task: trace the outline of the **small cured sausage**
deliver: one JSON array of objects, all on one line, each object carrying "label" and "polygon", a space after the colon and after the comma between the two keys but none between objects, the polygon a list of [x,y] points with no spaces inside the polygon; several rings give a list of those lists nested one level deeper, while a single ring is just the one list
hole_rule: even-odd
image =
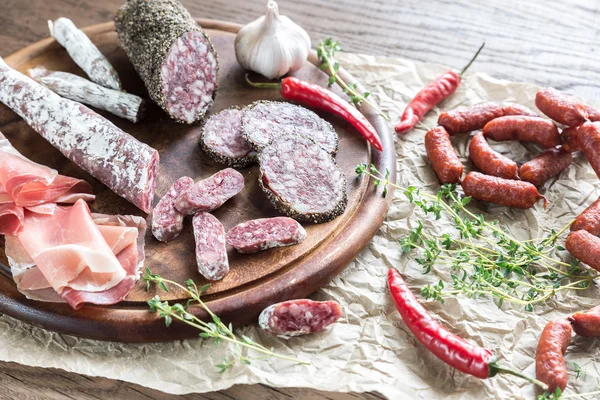
[{"label": "small cured sausage", "polygon": [[521,166],[519,170],[519,175],[522,180],[529,182],[536,186],[539,186],[549,179],[557,175],[570,166],[572,159],[572,154],[564,149],[561,145],[556,147],[545,151],[543,153],[531,160]]},{"label": "small cured sausage", "polygon": [[570,227],[571,231],[585,230],[595,236],[600,236],[600,198],[593,203],[588,207],[578,216]]},{"label": "small cured sausage", "polygon": [[246,254],[254,253],[271,248],[294,245],[302,242],[306,238],[307,234],[304,228],[296,221],[287,217],[276,217],[274,218],[267,218],[248,221],[237,225],[228,232],[226,237],[227,243],[234,247],[238,252]]},{"label": "small cured sausage", "polygon": [[176,208],[180,213],[188,215],[193,215],[199,212],[210,212],[222,206],[225,202],[241,192],[244,186],[244,178],[242,174],[231,168],[227,168],[216,173],[208,178],[197,182],[177,199],[175,204]]},{"label": "small cured sausage", "polygon": [[457,183],[460,181],[464,168],[454,149],[450,140],[450,136],[446,130],[440,125],[429,130],[425,136],[425,146],[428,158],[441,184],[452,183]]},{"label": "small cured sausage", "polygon": [[550,148],[560,145],[562,141],[557,126],[551,121],[542,118],[517,115],[519,116],[506,116],[495,119],[487,123],[483,129],[483,133],[485,137],[496,141],[503,141],[514,140],[538,143],[546,148]]},{"label": "small cured sausage", "polygon": [[189,177],[182,177],[173,183],[173,185],[153,210],[152,221],[152,232],[155,238],[162,242],[168,242],[178,237],[183,229],[183,225],[184,215],[177,211],[175,207],[175,202],[180,196],[194,185],[193,179]]},{"label": "small cured sausage", "polygon": [[262,329],[274,335],[289,336],[297,336],[320,332],[324,330],[329,326],[334,323],[342,316],[343,312],[339,303],[333,300],[320,302],[314,301],[307,299],[301,299],[297,300],[292,300],[269,306],[259,315],[259,324]]},{"label": "small cured sausage", "polygon": [[201,212],[194,216],[192,221],[196,246],[196,257],[198,270],[202,276],[211,281],[222,280],[229,271],[229,265],[226,247],[226,242],[225,229],[219,220],[210,213]]},{"label": "small cured sausage", "polygon": [[504,115],[502,108],[494,103],[486,103],[469,107],[463,107],[441,113],[438,119],[438,125],[443,126],[450,135],[468,132],[481,129],[485,126],[487,122]]},{"label": "small cured sausage", "polygon": [[588,114],[588,119],[593,122],[600,121],[600,110],[597,109],[593,107],[586,105],[585,108]]},{"label": "small cured sausage", "polygon": [[580,143],[582,152],[594,170],[596,175],[600,177],[600,123],[586,123],[578,128],[577,131],[575,141]]},{"label": "small cured sausage", "polygon": [[584,230],[578,230],[570,233],[567,238],[565,244],[566,248],[572,256],[596,270],[600,272],[600,238]]},{"label": "small cured sausage", "polygon": [[567,369],[565,364],[564,355],[571,340],[572,334],[572,327],[567,319],[548,322],[540,337],[536,352],[536,378],[548,385],[548,392],[553,393],[559,388],[564,391],[568,383],[568,376]]},{"label": "small cured sausage", "polygon": [[485,174],[499,177],[507,179],[519,179],[518,170],[518,165],[513,161],[493,150],[489,145],[484,137],[482,132],[477,132],[469,144],[469,155],[475,166]]},{"label": "small cured sausage", "polygon": [[503,107],[503,115],[506,116],[515,115],[519,115],[535,117],[539,117],[539,114],[538,114],[532,110],[525,106],[515,103],[508,106]]},{"label": "small cured sausage", "polygon": [[588,114],[584,105],[576,99],[561,92],[553,88],[546,88],[537,92],[535,102],[537,108],[543,113],[552,119],[562,124],[570,127],[579,125],[588,119]]},{"label": "small cured sausage", "polygon": [[600,337],[600,306],[597,306],[585,313],[576,313],[572,315],[569,319],[576,334],[583,337]]},{"label": "small cured sausage", "polygon": [[567,151],[572,152],[581,151],[581,143],[579,133],[580,135],[579,129],[583,126],[587,124],[587,123],[582,124],[582,125],[575,127],[566,128],[561,132],[561,136],[563,141],[563,148]]},{"label": "small cured sausage", "polygon": [[461,185],[466,195],[478,200],[515,208],[525,209],[533,207],[537,201],[544,198],[546,207],[547,200],[538,192],[535,186],[530,183],[521,181],[500,178],[486,175],[476,172],[470,172],[462,181]]}]

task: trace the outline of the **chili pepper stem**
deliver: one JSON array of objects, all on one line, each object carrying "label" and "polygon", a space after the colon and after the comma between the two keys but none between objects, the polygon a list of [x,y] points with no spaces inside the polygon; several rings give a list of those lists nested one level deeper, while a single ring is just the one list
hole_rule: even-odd
[{"label": "chili pepper stem", "polygon": [[281,83],[264,83],[254,82],[250,80],[248,72],[245,76],[245,78],[246,82],[251,86],[256,88],[267,89],[281,89]]},{"label": "chili pepper stem", "polygon": [[484,47],[485,46],[485,42],[484,41],[478,50],[469,62],[463,68],[459,73],[460,76],[462,76],[464,72],[466,72],[469,67],[471,66],[478,56]]},{"label": "chili pepper stem", "polygon": [[499,365],[495,362],[489,363],[489,367],[492,372],[491,377],[497,373],[504,373],[516,376],[521,378],[541,388],[542,390],[547,391],[549,389],[547,384],[536,379],[532,377],[526,375],[520,372],[504,366]]}]

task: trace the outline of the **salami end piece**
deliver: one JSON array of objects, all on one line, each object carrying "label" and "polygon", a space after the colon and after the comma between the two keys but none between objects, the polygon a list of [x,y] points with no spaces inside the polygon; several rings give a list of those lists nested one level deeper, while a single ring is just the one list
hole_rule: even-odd
[{"label": "salami end piece", "polygon": [[541,186],[549,179],[559,174],[571,165],[572,159],[572,153],[564,150],[562,146],[557,146],[557,147],[549,149],[533,159],[522,165],[519,170],[519,175],[522,180],[531,183],[536,186]]},{"label": "salami end piece", "polygon": [[192,221],[196,246],[196,257],[199,273],[208,280],[215,281],[223,279],[229,271],[229,263],[227,255],[225,229],[219,220],[210,213],[201,212],[194,216]]},{"label": "salami end piece", "polygon": [[446,130],[440,125],[429,130],[425,136],[425,147],[428,158],[441,184],[452,183],[456,183],[460,182],[464,168],[454,149],[450,140],[450,136]]},{"label": "salami end piece", "polygon": [[193,215],[199,212],[210,212],[222,206],[225,202],[241,192],[244,186],[244,178],[242,174],[231,168],[227,168],[216,173],[208,178],[197,182],[187,191],[182,194],[177,200],[175,204],[178,211],[187,215]]},{"label": "salami end piece", "polygon": [[600,337],[600,306],[596,306],[590,310],[585,313],[576,313],[569,317],[569,320],[576,334],[583,337]]},{"label": "salami end piece", "polygon": [[478,172],[471,172],[462,180],[461,184],[465,194],[476,200],[488,202],[510,207],[522,209],[532,208],[541,198],[545,200],[544,208],[548,202],[538,191],[535,186],[528,182],[514,180],[485,175]]},{"label": "salami end piece", "polygon": [[485,174],[508,179],[519,179],[518,168],[516,163],[492,149],[484,137],[482,132],[477,132],[471,140],[469,147],[469,156],[475,166]]},{"label": "salami end piece", "polygon": [[300,336],[323,331],[329,326],[337,321],[343,315],[343,311],[339,303],[331,300],[329,301],[318,302],[307,299],[301,299],[297,300],[292,300],[280,303],[268,307],[259,315],[259,324],[262,329],[272,334],[282,336]]},{"label": "salami end piece", "polygon": [[286,217],[275,217],[248,221],[237,225],[228,232],[226,238],[228,243],[240,253],[249,254],[272,248],[293,245],[300,243],[306,238],[307,234],[304,228],[296,220]]},{"label": "salami end piece", "polygon": [[162,242],[168,242],[178,237],[183,229],[183,225],[184,215],[177,211],[175,207],[175,203],[179,196],[191,188],[194,184],[193,178],[188,177],[182,177],[173,183],[169,190],[153,210],[152,223],[152,232],[155,238]]},{"label": "salami end piece", "polygon": [[588,207],[578,216],[570,227],[570,231],[584,230],[590,233],[595,236],[600,236],[600,198],[593,203]]},{"label": "salami end piece", "polygon": [[566,248],[572,256],[596,270],[600,272],[600,238],[584,230],[578,230],[570,233],[566,240],[565,245]]},{"label": "salami end piece", "polygon": [[588,118],[588,113],[584,104],[583,104],[576,99],[561,92],[553,88],[546,88],[537,92],[535,102],[537,108],[543,113],[552,119],[560,123],[570,127],[576,126],[585,122]]},{"label": "salami end piece", "polygon": [[483,133],[485,137],[496,141],[505,141],[514,140],[537,143],[546,148],[551,148],[562,144],[562,140],[557,127],[553,122],[543,118],[519,115],[515,116],[506,116],[494,119],[486,124],[483,129]]},{"label": "salami end piece", "polygon": [[450,135],[452,135],[469,132],[483,128],[487,122],[504,115],[502,108],[494,103],[486,103],[468,107],[462,107],[442,113],[438,119],[438,125],[443,126]]}]

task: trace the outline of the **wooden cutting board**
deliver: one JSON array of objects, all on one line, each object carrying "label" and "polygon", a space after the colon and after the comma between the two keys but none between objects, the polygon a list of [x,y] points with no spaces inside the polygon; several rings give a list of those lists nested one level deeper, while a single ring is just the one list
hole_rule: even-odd
[{"label": "wooden cutting board", "polygon": [[[345,214],[326,224],[304,224],[309,236],[301,245],[269,250],[253,255],[241,255],[230,249],[229,254],[231,271],[223,280],[213,284],[205,298],[210,308],[225,320],[240,325],[256,322],[258,314],[268,305],[281,301],[308,296],[326,284],[344,269],[369,242],[381,225],[387,212],[393,193],[384,198],[367,177],[357,178],[354,169],[360,163],[373,163],[382,171],[388,168],[395,177],[395,156],[394,143],[386,121],[364,106],[363,111],[380,134],[385,150],[381,153],[372,150],[358,133],[342,119],[321,113],[322,117],[333,124],[341,139],[337,159],[347,178],[349,201]],[[4,253],[3,239],[0,240],[0,312],[30,323],[55,331],[94,339],[129,342],[143,342],[173,340],[196,336],[198,332],[179,323],[166,328],[163,321],[148,310],[147,301],[158,293],[163,300],[183,300],[184,294],[176,291],[166,292],[154,288],[149,293],[140,281],[123,303],[106,307],[90,305],[75,311],[65,304],[44,303],[28,300],[18,292],[11,276]],[[149,102],[145,119],[137,124],[102,113],[125,131],[158,150],[161,158],[155,204],[175,180],[186,174],[197,180],[211,175],[224,167],[210,159],[199,147],[200,125],[189,126],[174,122],[157,106]],[[28,158],[56,169],[62,174],[84,179],[91,182],[98,197],[92,208],[100,213],[145,215],[138,209],[116,195],[63,156],[8,108],[0,104],[0,129],[15,147]],[[233,105],[246,105],[257,100],[283,100],[277,90],[253,89],[244,80],[245,71],[236,62],[233,44],[239,25],[213,20],[199,20],[213,43],[219,56],[219,90],[210,115]],[[199,285],[206,283],[196,270],[193,233],[190,220],[186,220],[185,229],[179,238],[168,244],[157,242],[148,231],[146,238],[146,266],[163,277],[182,283],[190,277]],[[238,170],[244,175],[246,184],[242,192],[213,213],[228,229],[245,220],[279,215],[258,186],[258,167],[254,166]],[[35,66],[85,75],[73,62],[63,48],[52,39],[44,39],[6,58],[7,63],[23,72]],[[105,23],[83,29],[118,70],[126,91],[148,98],[145,88],[119,45],[113,23]],[[313,52],[308,63],[295,75],[305,80],[326,86],[328,76],[313,65],[317,60]],[[204,312],[198,307],[191,307],[192,312],[204,318]],[[345,71],[340,71],[347,79],[353,80]]]}]

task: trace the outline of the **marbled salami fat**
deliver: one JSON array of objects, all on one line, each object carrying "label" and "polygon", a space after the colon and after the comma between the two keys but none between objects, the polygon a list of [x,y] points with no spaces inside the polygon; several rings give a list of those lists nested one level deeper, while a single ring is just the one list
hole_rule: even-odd
[{"label": "marbled salami fat", "polygon": [[222,279],[229,271],[229,264],[227,255],[225,231],[223,226],[218,219],[209,213],[200,212],[193,218],[193,222],[194,235],[196,243],[196,257],[199,272],[207,279],[213,281]]},{"label": "marbled salami fat", "polygon": [[158,152],[120,129],[103,117],[81,104],[61,97],[44,86],[8,66],[4,61],[0,58],[0,101],[6,105],[19,115],[36,131],[73,162],[100,181],[117,194],[146,212],[150,211],[155,189],[155,181],[159,160]]},{"label": "marbled salami fat", "polygon": [[273,140],[281,136],[290,134],[306,136],[312,139],[331,154],[336,154],[338,147],[338,136],[331,124],[321,118],[315,113],[303,107],[284,102],[258,101],[247,107],[244,111],[242,119],[242,128],[244,137],[255,149],[260,151]]},{"label": "marbled salami fat", "polygon": [[175,207],[175,203],[177,199],[194,185],[193,179],[189,177],[182,177],[173,183],[170,189],[159,202],[153,211],[152,222],[152,232],[155,238],[162,242],[168,242],[178,237],[183,229],[184,215],[179,212]]},{"label": "marbled salami fat", "polygon": [[184,214],[193,215],[199,212],[209,212],[218,208],[231,198],[241,192],[244,186],[244,178],[242,174],[232,168],[228,168],[218,172],[206,179],[199,181],[195,184],[178,198],[175,204],[178,211]]},{"label": "marbled salami fat", "polygon": [[268,307],[259,315],[259,324],[262,329],[275,335],[288,336],[297,336],[320,332],[335,322],[342,316],[343,312],[340,304],[333,300],[320,302],[314,301],[307,299],[300,299],[298,300],[292,300],[276,304]]},{"label": "marbled salami fat", "polygon": [[217,55],[212,44],[202,29],[180,2],[174,0],[129,0],[119,9],[115,18],[115,24],[121,45],[138,73],[144,82],[151,98],[173,118],[178,121],[190,124],[203,118],[207,110],[212,104],[216,94],[218,66]]},{"label": "marbled salami fat", "polygon": [[202,129],[201,145],[207,154],[216,161],[231,167],[245,167],[257,161],[257,153],[250,145],[242,135],[242,116],[243,112],[241,108],[234,106],[211,116],[205,123]]},{"label": "marbled salami fat", "polygon": [[307,234],[304,228],[296,221],[287,217],[275,217],[273,218],[266,218],[247,221],[237,225],[228,232],[226,238],[228,244],[235,248],[238,252],[246,254],[254,253],[271,248],[294,245],[300,243],[306,238]]},{"label": "marbled salami fat", "polygon": [[293,135],[286,135],[277,138],[260,152],[259,157],[260,171],[259,184],[276,208],[288,216],[300,221],[320,223],[330,221],[344,212],[347,204],[346,179],[342,171],[330,154],[311,139],[306,137]]}]

